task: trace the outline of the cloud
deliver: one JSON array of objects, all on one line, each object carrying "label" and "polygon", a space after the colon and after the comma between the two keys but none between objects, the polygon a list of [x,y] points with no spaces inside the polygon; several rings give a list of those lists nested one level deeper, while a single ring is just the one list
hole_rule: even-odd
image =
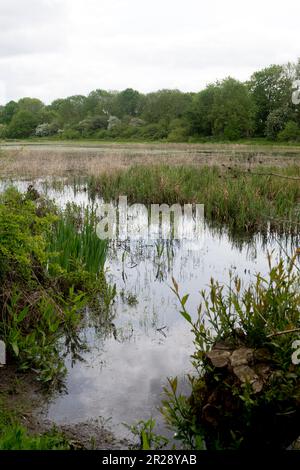
[{"label": "cloud", "polygon": [[53,0],[1,0],[0,7],[0,58],[26,54],[34,54],[38,52],[50,52],[56,51],[61,44],[64,19],[66,11],[66,6],[63,1]]},{"label": "cloud", "polygon": [[208,83],[229,75],[244,80],[255,70],[273,63],[282,63],[300,56],[298,32],[300,5],[292,0],[286,0],[283,9],[281,1],[275,0],[271,4],[257,0],[243,2],[236,0],[211,0],[207,2],[196,0],[153,0],[149,2],[137,0],[36,0],[0,0],[0,77],[8,99],[30,94],[49,101],[59,96],[87,93],[96,88],[123,89],[129,86],[145,91],[166,87],[176,87],[186,90],[198,90]]}]

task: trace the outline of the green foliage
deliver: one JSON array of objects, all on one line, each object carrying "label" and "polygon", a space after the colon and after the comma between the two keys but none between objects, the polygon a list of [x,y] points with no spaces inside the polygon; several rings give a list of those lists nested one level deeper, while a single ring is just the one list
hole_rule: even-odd
[{"label": "green foliage", "polygon": [[250,90],[256,105],[256,129],[258,135],[263,135],[266,131],[265,127],[269,114],[277,111],[277,113],[282,114],[281,109],[283,107],[291,106],[292,80],[294,74],[289,72],[287,67],[280,65],[272,65],[253,74],[250,80],[249,85]]},{"label": "green foliage", "polygon": [[12,188],[0,196],[0,309],[1,313],[0,336],[7,344],[9,359],[17,363],[22,370],[32,369],[36,371],[40,380],[44,383],[52,383],[65,373],[64,356],[70,351],[75,359],[83,346],[78,333],[85,307],[97,305],[97,311],[107,312],[116,290],[107,286],[103,271],[106,254],[106,243],[97,238],[95,232],[95,215],[87,212],[81,223],[81,229],[75,227],[75,220],[79,221],[78,213],[71,219],[71,208],[66,215],[58,213],[53,205],[39,196],[31,187],[24,196]]},{"label": "green foliage", "polygon": [[73,140],[79,139],[81,136],[81,134],[78,130],[70,128],[66,128],[60,135],[61,140],[62,139]]},{"label": "green foliage", "polygon": [[14,138],[24,138],[29,137],[33,134],[38,122],[36,115],[32,112],[27,110],[21,110],[14,114],[8,128],[8,133],[9,137]]},{"label": "green foliage", "polygon": [[[191,378],[192,392],[189,398],[177,394],[177,379],[170,380],[163,403],[162,411],[170,426],[177,431],[180,440],[195,450],[203,440],[209,449],[259,448],[285,448],[298,434],[300,368],[292,363],[293,343],[299,336],[300,329],[299,308],[300,304],[299,281],[299,268],[295,256],[285,264],[282,259],[277,266],[271,266],[271,257],[269,257],[270,272],[268,278],[263,278],[259,273],[249,287],[242,289],[241,278],[235,277],[226,287],[211,279],[209,292],[202,291],[203,300],[198,310],[198,316],[195,322],[186,310],[187,295],[180,297],[178,283],[173,279],[173,290],[181,305],[181,313],[188,322],[194,335],[194,342],[196,349],[193,359],[197,374]],[[234,351],[240,348],[249,348],[262,358],[263,382],[259,389],[255,389],[249,380],[243,381],[238,380],[235,370],[229,367],[215,367],[208,359],[207,352],[212,352],[217,345],[226,345],[226,351]],[[208,408],[211,414],[206,415]]]},{"label": "green foliage", "polygon": [[125,424],[125,425],[130,431],[138,440],[139,442],[132,447],[133,449],[142,450],[160,450],[166,447],[169,442],[167,438],[161,435],[157,434],[154,430],[156,424],[155,419],[151,418],[146,421],[142,420],[130,426]]},{"label": "green foliage", "polygon": [[15,414],[7,411],[1,402],[0,405],[0,450],[57,450],[70,450],[70,445],[65,437],[58,431],[54,428],[50,431],[39,435],[31,434],[20,424]]},{"label": "green foliage", "polygon": [[278,133],[278,140],[283,141],[299,141],[300,139],[300,128],[295,121],[288,121],[285,126],[283,130]]},{"label": "green foliage", "polygon": [[5,139],[8,135],[8,129],[7,125],[3,124],[0,124],[0,139]]},{"label": "green foliage", "polygon": [[49,106],[37,99],[26,97],[17,102],[11,101],[0,108],[0,124],[8,126],[8,138],[26,138],[34,135],[39,138],[90,139],[143,141],[166,140],[170,142],[187,142],[208,139],[232,141],[243,138],[266,137],[273,140],[284,128],[288,121],[292,121],[300,125],[300,108],[292,104],[292,82],[300,76],[300,61],[283,65],[273,65],[254,73],[248,82],[242,83],[230,77],[209,85],[198,93],[185,93],[178,90],[165,89],[146,94],[142,94],[131,88],[120,91],[93,90],[88,96],[77,95],[53,101]]},{"label": "green foliage", "polygon": [[266,121],[265,132],[266,137],[270,139],[271,140],[275,140],[278,134],[281,132],[285,125],[288,115],[288,109],[286,105],[282,107],[274,110],[270,112],[268,116]]},{"label": "green foliage", "polygon": [[25,428],[20,425],[15,425],[10,427],[6,427],[3,429],[2,436],[0,434],[0,450],[15,450],[66,450],[70,449],[70,447],[64,436],[54,431],[40,435],[29,435]]},{"label": "green foliage", "polygon": [[223,137],[229,140],[236,140],[242,137],[248,137],[253,134],[255,109],[250,95],[246,86],[232,78],[229,78],[216,85],[214,93],[214,98],[211,110],[212,129],[213,135]]},{"label": "green foliage", "polygon": [[[231,280],[229,289],[225,290],[225,286],[220,284],[212,279],[210,284],[209,295],[203,290],[202,294],[203,302],[198,309],[199,317],[195,324],[185,310],[186,296],[180,299],[176,283],[173,290],[180,301],[182,308],[181,313],[192,326],[195,334],[195,341],[201,353],[216,342],[230,337],[233,342],[238,340],[240,334],[244,335],[247,346],[259,348],[268,345],[273,351],[274,360],[278,359],[279,367],[286,368],[285,341],[289,343],[288,354],[288,366],[290,365],[291,351],[291,339],[289,335],[281,337],[276,335],[281,331],[296,330],[300,327],[299,308],[300,303],[299,282],[299,273],[295,266],[296,255],[286,268],[282,259],[276,267],[271,267],[271,258],[269,254],[269,262],[270,270],[268,278],[263,278],[260,274],[256,275],[256,280],[245,290],[241,289],[242,281],[238,276]],[[280,356],[281,352],[285,355]]]},{"label": "green foliage", "polygon": [[203,432],[197,423],[196,416],[192,416],[190,405],[187,397],[178,393],[177,388],[178,385],[177,378],[168,378],[169,386],[164,388],[165,397],[162,401],[161,412],[170,428],[175,431],[174,437],[181,445],[185,449],[203,450],[204,448]]}]

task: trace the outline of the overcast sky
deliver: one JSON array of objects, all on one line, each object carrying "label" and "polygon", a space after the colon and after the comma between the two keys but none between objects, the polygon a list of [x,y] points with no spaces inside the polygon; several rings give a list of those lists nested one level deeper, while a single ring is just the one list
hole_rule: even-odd
[{"label": "overcast sky", "polygon": [[58,97],[87,93],[96,88],[115,90],[130,87],[146,92],[164,88],[178,88],[184,91],[198,91],[208,83],[229,75],[242,80],[247,79],[253,71],[273,63],[282,63],[296,60],[300,53],[300,0],[271,1],[261,0],[52,0],[0,0],[0,103],[26,96],[34,96],[48,102]]}]

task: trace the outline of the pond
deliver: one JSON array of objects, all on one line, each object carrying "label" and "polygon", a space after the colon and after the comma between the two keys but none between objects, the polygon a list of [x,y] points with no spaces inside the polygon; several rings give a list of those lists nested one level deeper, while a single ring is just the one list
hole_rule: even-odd
[{"label": "pond", "polygon": [[[181,294],[190,294],[186,308],[195,319],[198,306],[201,300],[200,291],[208,286],[211,277],[228,285],[229,271],[242,277],[245,286],[258,271],[265,275],[268,271],[267,252],[273,252],[274,262],[281,255],[292,253],[294,242],[290,237],[263,237],[258,234],[250,239],[232,239],[227,232],[205,227],[201,241],[192,243],[185,240],[161,243],[145,241],[110,242],[106,264],[107,278],[110,283],[116,285],[117,294],[113,307],[113,328],[105,332],[89,322],[83,333],[90,347],[82,354],[84,361],[77,361],[74,365],[69,359],[65,390],[53,396],[48,406],[47,413],[49,419],[59,424],[70,424],[82,422],[92,418],[100,418],[120,438],[128,437],[128,431],[123,423],[131,424],[138,420],[153,417],[157,420],[159,431],[165,430],[158,408],[162,397],[162,389],[168,377],[177,376],[181,379],[181,388],[188,391],[188,382],[184,375],[192,371],[191,358],[193,351],[193,338],[188,324],[180,315],[178,302],[171,289],[173,277],[177,280]],[[51,198],[62,208],[69,202],[85,205],[91,204],[87,192],[67,185],[55,190],[49,183],[39,180],[34,182],[36,188]],[[29,181],[16,181],[15,185],[21,190],[26,190]],[[2,182],[0,186],[2,191],[10,182]]]}]

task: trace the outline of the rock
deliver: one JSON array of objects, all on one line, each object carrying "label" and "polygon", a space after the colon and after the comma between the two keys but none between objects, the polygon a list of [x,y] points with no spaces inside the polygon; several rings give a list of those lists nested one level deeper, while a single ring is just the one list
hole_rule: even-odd
[{"label": "rock", "polygon": [[232,351],[233,348],[228,345],[225,341],[218,341],[220,342],[216,342],[213,347],[213,350],[227,350]]},{"label": "rock", "polygon": [[254,357],[255,361],[260,362],[269,362],[272,360],[271,355],[268,349],[264,348],[259,348],[254,351]]},{"label": "rock", "polygon": [[227,367],[229,363],[229,359],[231,355],[230,351],[218,349],[213,349],[213,350],[207,353],[206,352],[206,356],[210,361],[214,367],[218,368],[222,368]]},{"label": "rock", "polygon": [[258,393],[262,390],[263,386],[263,382],[262,381],[259,377],[254,370],[247,365],[241,365],[233,368],[233,372],[239,380],[243,383],[250,383],[254,392]]},{"label": "rock", "polygon": [[248,348],[241,347],[243,348],[236,349],[232,354],[230,358],[230,362],[232,367],[234,368],[243,365],[247,365],[253,363],[254,351],[255,350]]}]

